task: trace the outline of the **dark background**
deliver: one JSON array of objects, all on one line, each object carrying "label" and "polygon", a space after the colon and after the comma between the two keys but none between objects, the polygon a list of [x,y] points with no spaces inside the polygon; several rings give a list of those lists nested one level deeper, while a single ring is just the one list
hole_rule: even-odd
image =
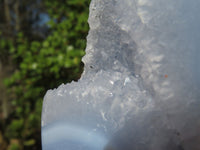
[{"label": "dark background", "polygon": [[0,0],[0,150],[41,150],[41,121],[42,101],[45,94],[48,89],[55,88],[62,83],[66,83],[80,78],[83,68],[83,64],[81,63],[81,59],[84,54],[84,50],[86,45],[86,38],[88,31],[88,26],[87,22],[88,16],[88,11],[90,0]]}]

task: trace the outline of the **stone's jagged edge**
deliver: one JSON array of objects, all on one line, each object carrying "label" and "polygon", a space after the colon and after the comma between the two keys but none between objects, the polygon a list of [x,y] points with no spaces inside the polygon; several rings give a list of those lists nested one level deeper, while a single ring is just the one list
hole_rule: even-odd
[{"label": "stone's jagged edge", "polygon": [[92,0],[90,7],[90,14],[89,21],[90,29],[89,34],[87,38],[87,43],[86,54],[82,60],[84,62],[85,66],[83,77],[88,73],[95,72],[95,73],[101,70],[111,70],[125,73],[129,75],[134,75],[134,64],[133,60],[134,52],[136,52],[136,45],[135,43],[127,32],[119,27],[113,20],[109,14],[113,14],[112,9],[115,1],[96,1]]}]

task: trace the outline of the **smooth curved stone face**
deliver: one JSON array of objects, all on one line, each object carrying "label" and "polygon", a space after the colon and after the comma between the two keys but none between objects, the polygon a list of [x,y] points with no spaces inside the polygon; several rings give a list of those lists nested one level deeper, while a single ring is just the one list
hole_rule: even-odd
[{"label": "smooth curved stone face", "polygon": [[200,41],[200,1],[193,0],[92,0],[90,7],[89,23],[90,29],[87,41],[86,55],[82,58],[85,65],[84,72],[80,80],[66,85],[63,84],[54,90],[49,90],[44,99],[42,117],[42,140],[43,150],[137,150],[200,150]]},{"label": "smooth curved stone face", "polygon": [[107,145],[106,144],[108,140],[99,133],[90,131],[90,129],[88,129],[81,127],[73,125],[71,125],[67,122],[57,122],[55,123],[43,128],[43,136],[46,138],[43,138],[43,145],[47,146],[44,148],[50,150],[61,149],[65,150],[63,149],[69,148],[72,150],[84,149],[91,150],[101,150],[104,148],[103,145]]}]

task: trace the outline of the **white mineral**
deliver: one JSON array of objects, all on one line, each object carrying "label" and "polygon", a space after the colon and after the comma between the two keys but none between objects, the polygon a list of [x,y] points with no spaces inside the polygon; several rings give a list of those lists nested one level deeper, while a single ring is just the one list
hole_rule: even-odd
[{"label": "white mineral", "polygon": [[79,81],[64,85],[64,84],[54,90],[49,90],[44,99],[42,118],[42,136],[43,150],[101,150],[105,149],[110,150],[200,150],[200,38],[200,0],[92,0],[90,7],[89,23],[90,29],[87,41],[86,55],[83,59],[85,66],[83,74]]}]

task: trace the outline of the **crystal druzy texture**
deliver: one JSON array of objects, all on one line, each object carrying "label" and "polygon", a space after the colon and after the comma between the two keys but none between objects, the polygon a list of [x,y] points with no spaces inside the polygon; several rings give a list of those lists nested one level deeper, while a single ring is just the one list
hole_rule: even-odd
[{"label": "crystal druzy texture", "polygon": [[196,0],[92,0],[90,7],[89,23],[90,29],[87,39],[86,55],[82,58],[85,65],[83,75],[79,81],[64,85],[59,86],[57,89],[48,91],[44,99],[42,117],[42,136],[43,150],[113,150],[200,150],[200,8],[200,1]]}]

